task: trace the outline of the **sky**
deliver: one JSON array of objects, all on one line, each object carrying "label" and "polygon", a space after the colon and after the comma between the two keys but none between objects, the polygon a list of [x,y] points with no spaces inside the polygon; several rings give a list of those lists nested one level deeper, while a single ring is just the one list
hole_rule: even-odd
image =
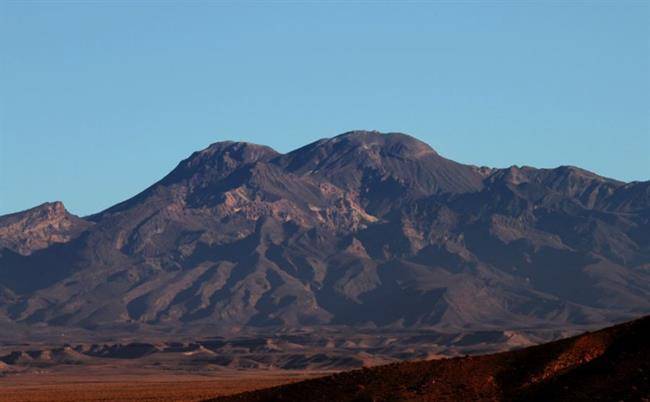
[{"label": "sky", "polygon": [[89,1],[0,1],[0,214],[23,210],[47,201],[62,200],[70,211],[81,216],[97,212],[134,195],[164,176],[189,154],[219,140],[240,140],[268,145],[284,153],[321,138],[356,129],[406,132],[428,143],[443,156],[465,163],[495,167],[575,165],[623,181],[650,180],[650,1],[451,2],[347,2]]}]

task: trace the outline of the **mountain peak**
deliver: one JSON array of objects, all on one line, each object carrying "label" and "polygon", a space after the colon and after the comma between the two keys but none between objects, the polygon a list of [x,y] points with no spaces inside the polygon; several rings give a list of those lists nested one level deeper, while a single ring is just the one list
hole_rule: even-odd
[{"label": "mountain peak", "polygon": [[386,152],[413,158],[424,155],[438,155],[428,144],[407,134],[398,132],[392,132],[384,133],[374,130],[370,131],[364,130],[354,130],[336,136],[329,141],[336,143],[342,142],[364,147],[381,149]]},{"label": "mountain peak", "polygon": [[448,160],[439,155],[427,144],[407,134],[394,132],[388,133],[358,130],[344,133],[332,138],[320,140],[282,156],[280,162],[290,172],[301,175],[318,175],[323,177],[342,188],[368,195],[377,201],[397,197],[406,192],[415,197],[419,197],[444,192],[457,193],[476,190],[481,187],[483,178],[471,167]]},{"label": "mountain peak", "polygon": [[54,243],[66,242],[74,238],[91,224],[69,213],[61,201],[53,202],[47,202],[30,209],[0,217],[0,248],[5,247],[21,254],[27,255],[38,249],[45,248]]},{"label": "mountain peak", "polygon": [[231,172],[241,165],[269,160],[281,154],[270,147],[246,142],[224,141],[211,144],[206,148],[200,151],[195,152],[186,159],[181,162],[171,173],[162,180],[162,184],[168,184],[191,177],[198,174],[202,176],[216,176],[221,177]]},{"label": "mountain peak", "polygon": [[219,156],[227,156],[232,159],[241,162],[254,162],[261,159],[271,158],[280,154],[270,147],[253,143],[238,141],[219,141],[211,144],[206,148],[193,154],[190,159],[197,156],[201,158]]},{"label": "mountain peak", "polygon": [[649,182],[625,186],[593,179],[591,174],[573,168],[537,169],[526,167],[487,169],[458,163],[436,154],[429,146],[405,134],[353,131],[313,143],[284,155],[260,145],[229,141],[214,144],[189,156],[166,178],[128,200],[84,221],[65,212],[62,203],[46,204],[34,210],[0,218],[0,245],[16,252],[0,251],[0,288],[22,295],[21,304],[0,304],[0,322],[10,310],[19,312],[11,320],[68,325],[110,325],[134,321],[182,328],[191,323],[252,329],[273,324],[289,329],[315,325],[371,325],[392,327],[491,328],[497,322],[509,322],[519,328],[539,326],[594,323],[650,309],[650,278],[639,274],[649,262],[647,212],[650,208]]},{"label": "mountain peak", "polygon": [[11,217],[15,218],[19,216],[42,217],[51,217],[60,216],[68,213],[62,201],[52,201],[50,202],[45,202],[29,209],[6,215],[1,217],[3,221]]},{"label": "mountain peak", "polygon": [[39,206],[35,207],[38,208],[44,209],[58,215],[63,214],[68,212],[65,207],[62,201],[54,201],[52,202],[48,202],[44,203]]}]

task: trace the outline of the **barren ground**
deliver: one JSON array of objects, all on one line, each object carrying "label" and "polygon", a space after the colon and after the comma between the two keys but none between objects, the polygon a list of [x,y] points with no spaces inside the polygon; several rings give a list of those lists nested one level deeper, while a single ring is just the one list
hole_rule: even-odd
[{"label": "barren ground", "polygon": [[321,373],[280,370],[276,371],[230,372],[207,374],[170,374],[152,371],[136,371],[125,373],[104,368],[99,371],[86,368],[71,368],[54,372],[29,372],[0,377],[0,399],[4,402],[32,402],[59,401],[63,402],[128,401],[195,401],[293,382],[320,375]]}]

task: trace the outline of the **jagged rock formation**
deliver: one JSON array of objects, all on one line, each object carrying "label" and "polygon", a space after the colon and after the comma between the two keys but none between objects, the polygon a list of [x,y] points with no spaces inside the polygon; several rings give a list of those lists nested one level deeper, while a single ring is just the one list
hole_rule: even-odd
[{"label": "jagged rock formation", "polygon": [[18,213],[0,216],[0,248],[7,248],[23,255],[28,255],[37,250],[46,248],[55,243],[65,243],[77,237],[80,233],[89,228],[92,224],[67,212],[61,201],[43,204],[28,210]]},{"label": "jagged rock formation", "polygon": [[621,183],[568,165],[554,169],[515,167],[504,169],[478,168],[445,159],[425,144],[407,135],[351,132],[283,154],[261,145],[230,142],[216,143],[181,162],[171,173],[138,195],[100,213],[85,218],[33,219],[30,211],[2,217],[0,222],[29,222],[29,228],[0,232],[0,316],[9,321],[94,328],[122,323],[143,323],[181,328],[211,324],[225,330],[327,326],[462,329],[559,327],[580,324],[603,324],[650,311],[650,182]]}]

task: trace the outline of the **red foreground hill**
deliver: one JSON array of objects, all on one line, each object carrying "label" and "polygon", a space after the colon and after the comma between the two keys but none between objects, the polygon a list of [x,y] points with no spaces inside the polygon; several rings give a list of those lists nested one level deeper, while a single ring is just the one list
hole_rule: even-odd
[{"label": "red foreground hill", "polygon": [[268,401],[597,401],[650,401],[650,315],[640,319],[598,331],[519,350],[489,355],[428,361],[406,362],[346,372],[307,381],[215,399],[213,401],[263,402]]}]

